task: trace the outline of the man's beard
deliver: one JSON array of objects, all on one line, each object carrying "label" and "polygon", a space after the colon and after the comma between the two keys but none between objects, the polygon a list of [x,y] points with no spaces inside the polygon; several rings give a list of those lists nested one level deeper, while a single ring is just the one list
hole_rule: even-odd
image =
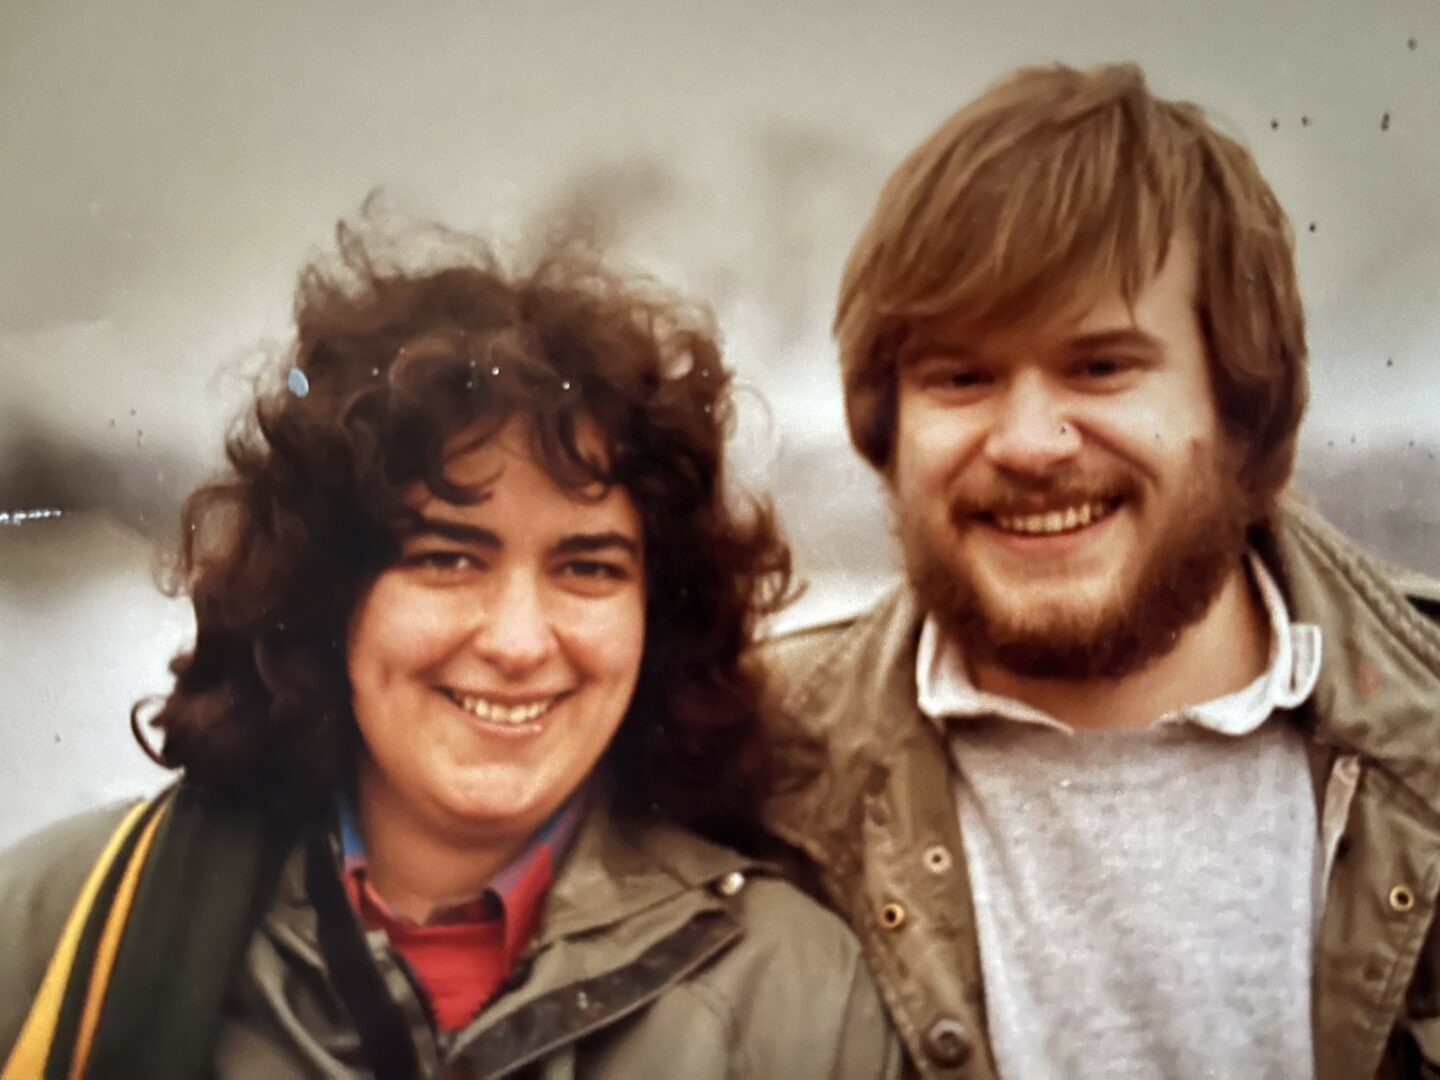
[{"label": "man's beard", "polygon": [[1245,550],[1247,526],[1255,519],[1254,500],[1239,488],[1235,471],[1223,463],[1224,454],[1215,453],[1207,468],[1197,470],[1180,505],[1141,554],[1146,561],[1124,595],[1101,600],[1102,609],[1069,618],[1035,619],[1031,612],[1021,619],[991,608],[974,579],[975,569],[955,559],[962,531],[979,527],[977,513],[1017,509],[1039,494],[1050,495],[1050,504],[1073,504],[1088,499],[1121,499],[1120,514],[1135,504],[1139,487],[1124,479],[1105,485],[1044,481],[1010,485],[987,492],[983,498],[959,498],[948,513],[950,558],[928,537],[922,524],[901,511],[897,520],[909,578],[922,604],[969,661],[991,664],[1024,678],[1064,680],[1115,679],[1130,674],[1174,648],[1182,631],[1206,613]]}]

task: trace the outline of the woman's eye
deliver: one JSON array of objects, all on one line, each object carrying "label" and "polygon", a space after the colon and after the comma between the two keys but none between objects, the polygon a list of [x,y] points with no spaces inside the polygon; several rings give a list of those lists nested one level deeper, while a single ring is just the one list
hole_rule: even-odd
[{"label": "woman's eye", "polygon": [[421,551],[408,556],[403,560],[406,565],[426,570],[441,572],[456,572],[470,569],[479,565],[469,553],[457,551]]},{"label": "woman's eye", "polygon": [[588,581],[622,581],[628,579],[628,572],[622,567],[614,563],[601,560],[573,560],[562,565],[562,572],[567,576]]},{"label": "woman's eye", "polygon": [[633,578],[633,573],[628,565],[620,562],[600,559],[573,559],[560,564],[558,570],[560,580],[577,593],[589,595],[608,595]]},{"label": "woman's eye", "polygon": [[966,389],[985,384],[986,380],[985,372],[975,369],[958,369],[947,373],[943,378],[944,384],[957,389]]}]

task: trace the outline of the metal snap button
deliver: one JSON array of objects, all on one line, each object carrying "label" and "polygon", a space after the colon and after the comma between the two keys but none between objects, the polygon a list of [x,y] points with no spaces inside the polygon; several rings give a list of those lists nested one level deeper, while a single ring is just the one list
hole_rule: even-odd
[{"label": "metal snap button", "polygon": [[891,902],[884,905],[880,913],[881,924],[888,930],[897,930],[905,924],[907,917],[906,909],[898,903]]},{"label": "metal snap button", "polygon": [[972,1047],[965,1026],[954,1018],[943,1017],[931,1025],[923,1039],[925,1052],[932,1062],[938,1066],[950,1068],[961,1066],[969,1060],[972,1054]]},{"label": "metal snap button", "polygon": [[933,874],[939,875],[944,873],[950,869],[953,863],[952,857],[948,849],[942,845],[936,844],[926,849],[923,856],[923,861],[926,868]]},{"label": "metal snap button", "polygon": [[723,897],[734,897],[742,890],[746,882],[745,875],[737,870],[728,873],[716,883],[716,889]]},{"label": "metal snap button", "polygon": [[1393,911],[1403,914],[1410,912],[1415,907],[1416,899],[1411,889],[1404,885],[1397,885],[1390,890],[1389,897],[1389,903]]}]

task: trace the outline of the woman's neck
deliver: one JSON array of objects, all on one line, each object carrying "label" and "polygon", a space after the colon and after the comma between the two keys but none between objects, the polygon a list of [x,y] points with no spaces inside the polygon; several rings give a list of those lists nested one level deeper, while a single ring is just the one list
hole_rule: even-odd
[{"label": "woman's neck", "polygon": [[456,834],[423,817],[370,766],[357,769],[357,812],[366,852],[367,876],[374,889],[394,911],[415,922],[424,923],[437,911],[480,897],[493,877],[512,859],[526,839],[507,834],[478,838]]}]

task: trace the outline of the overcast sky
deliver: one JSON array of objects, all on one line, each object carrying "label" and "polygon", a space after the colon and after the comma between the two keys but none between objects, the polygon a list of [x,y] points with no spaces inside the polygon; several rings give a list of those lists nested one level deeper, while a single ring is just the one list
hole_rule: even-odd
[{"label": "overcast sky", "polygon": [[775,397],[784,430],[824,440],[839,435],[826,321],[840,262],[887,169],[946,113],[1014,63],[1043,60],[1139,59],[1163,93],[1199,100],[1250,143],[1296,222],[1314,346],[1316,422],[1440,426],[1440,12],[1434,0],[1130,2],[885,2],[732,0],[725,5],[674,0],[378,3],[2,0],[0,27],[0,407],[20,404],[102,444],[133,407],[147,436],[213,446],[216,421],[239,399],[216,370],[259,336],[282,329],[294,270],[373,186],[385,185],[411,208],[506,237],[585,194],[618,218],[627,252],[719,304],[737,364]]}]

